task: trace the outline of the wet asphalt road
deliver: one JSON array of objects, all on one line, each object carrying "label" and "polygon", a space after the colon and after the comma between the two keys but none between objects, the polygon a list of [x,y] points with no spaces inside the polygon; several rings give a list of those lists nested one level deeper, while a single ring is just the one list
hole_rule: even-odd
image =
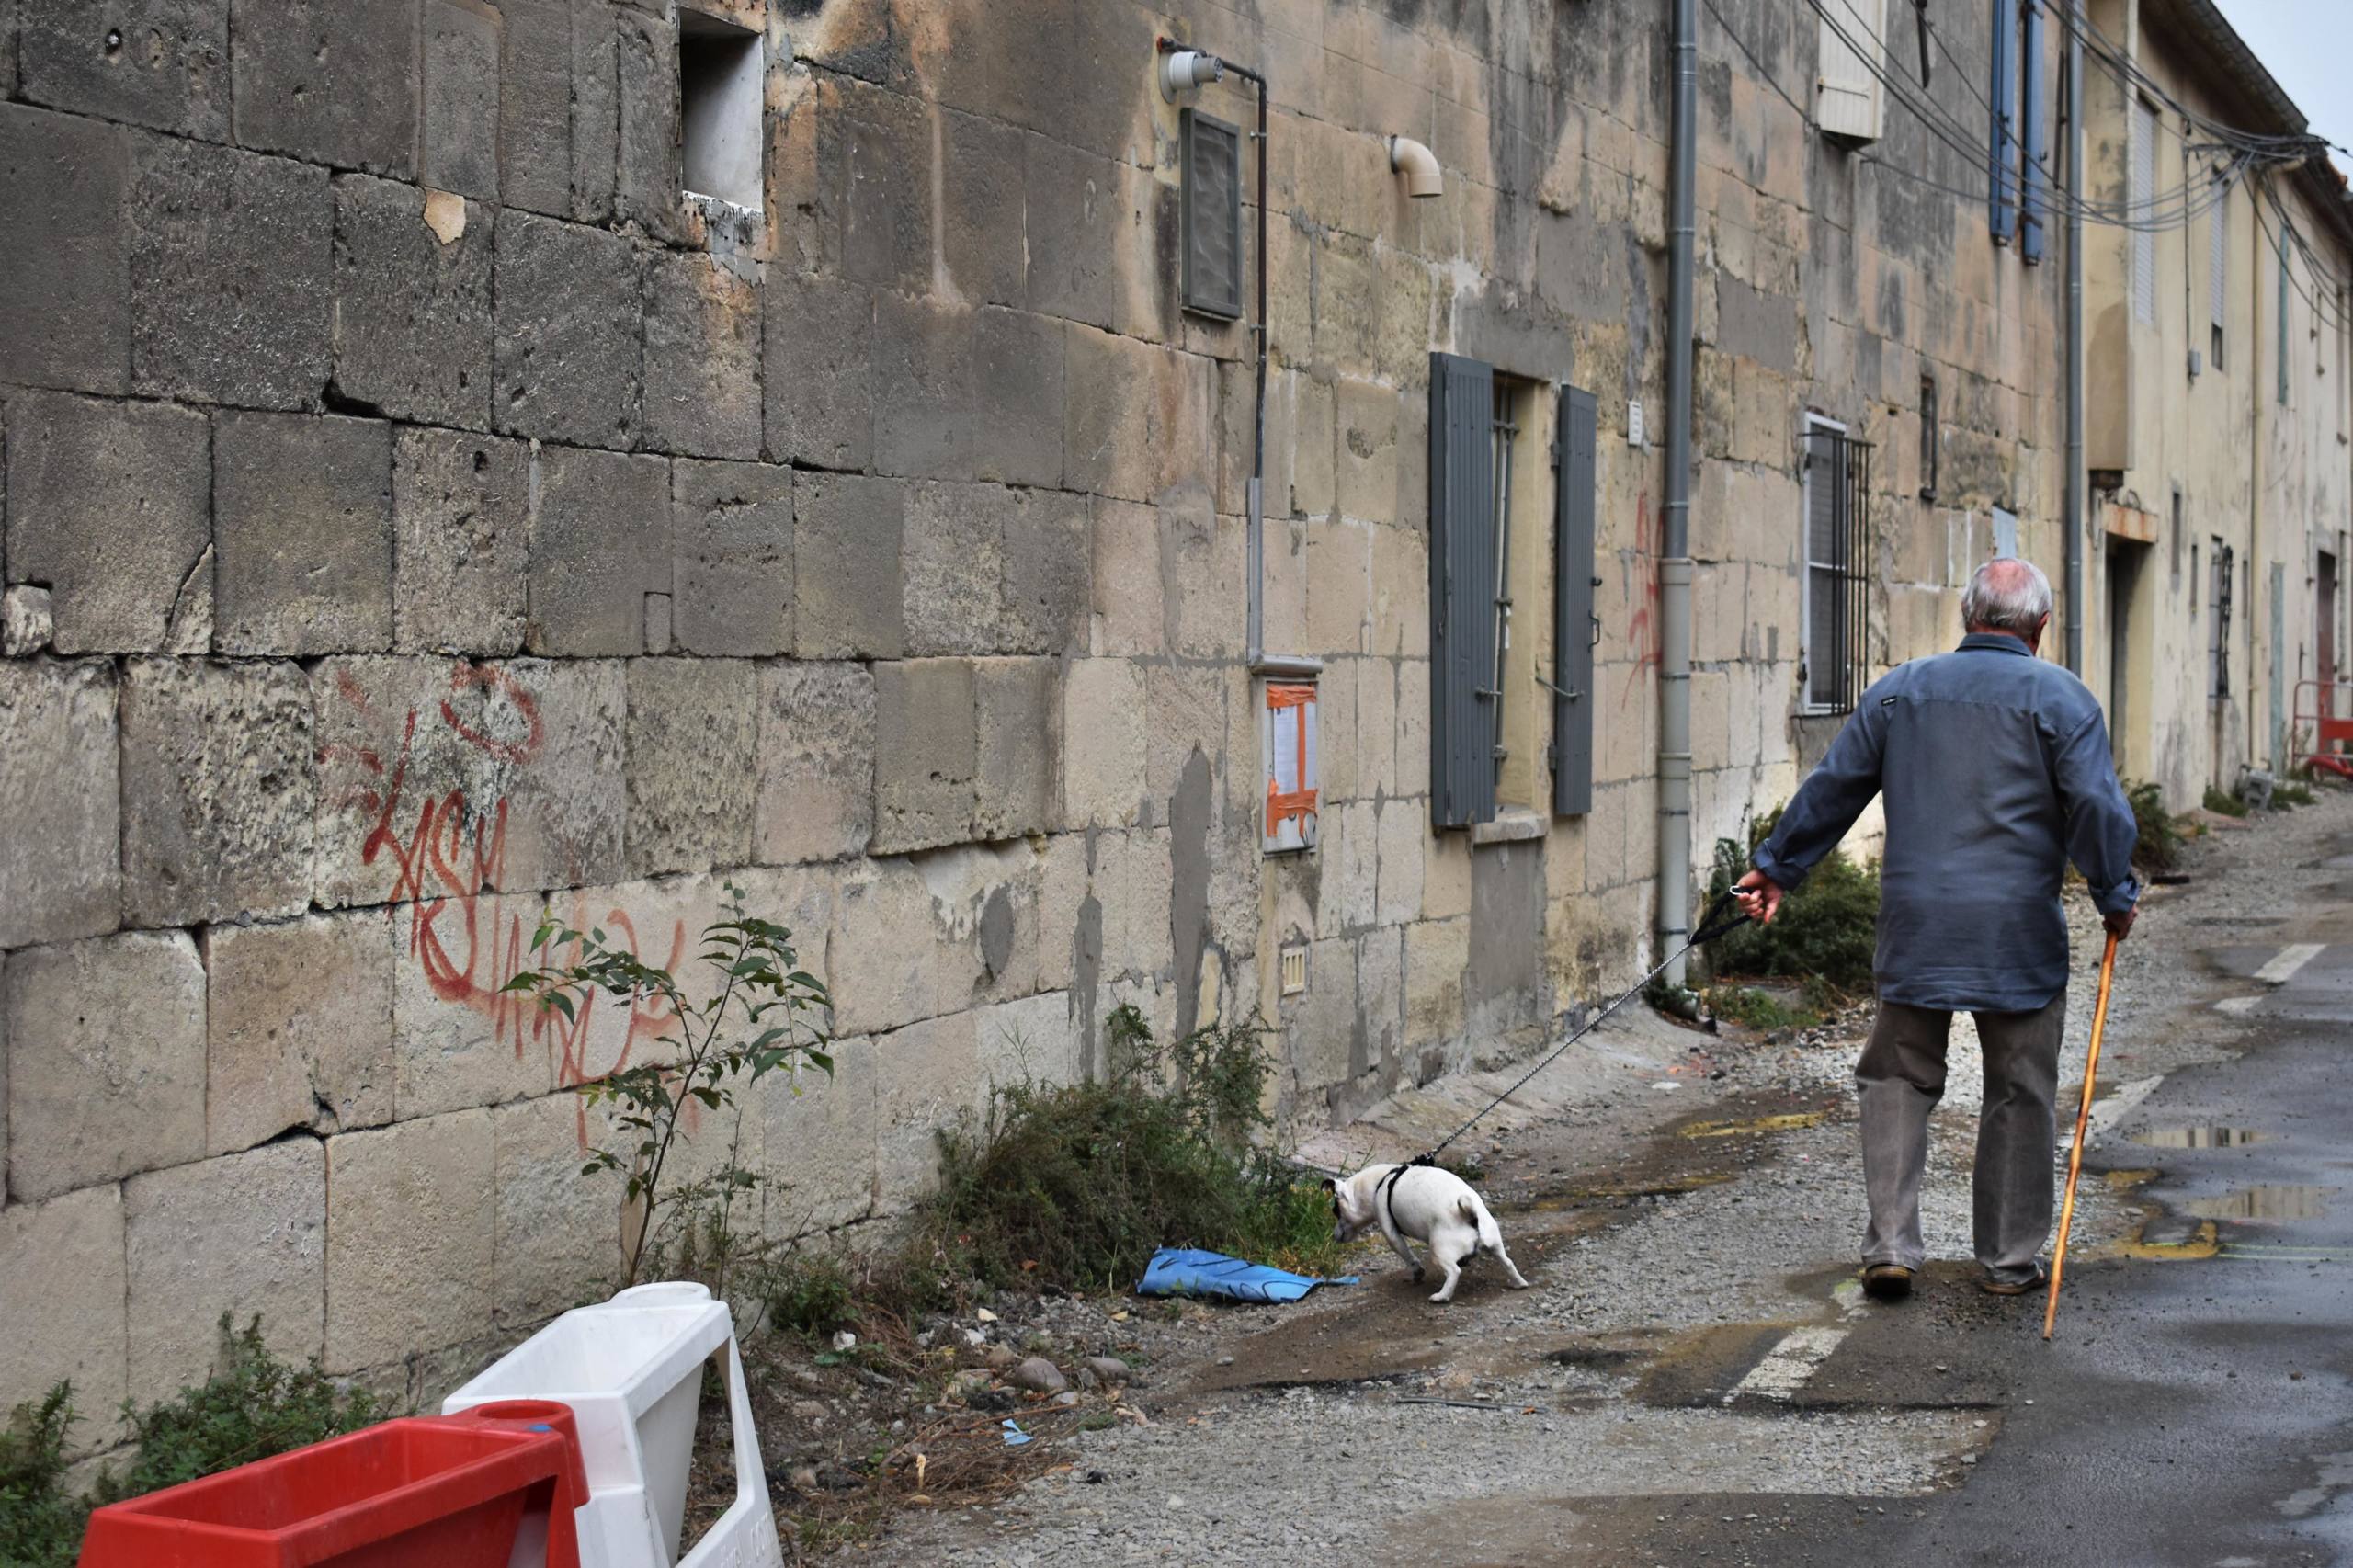
[{"label": "wet asphalt road", "polygon": [[[2040,1339],[2041,1297],[1995,1299],[1978,1291],[1969,1256],[1967,1167],[1980,1085],[1972,1033],[1957,1021],[1949,1091],[1935,1121],[1924,1212],[1932,1260],[1908,1303],[1862,1302],[1849,1249],[1862,1213],[1850,1074],[1859,1021],[1812,1042],[1627,1035],[1561,1067],[1552,1107],[1496,1138],[1483,1185],[1535,1290],[1472,1278],[1452,1308],[1431,1308],[1384,1252],[1363,1255],[1361,1291],[1321,1292],[1298,1307],[1208,1313],[1185,1344],[1163,1345],[1141,1396],[1152,1421],[1078,1434],[1034,1485],[997,1506],[901,1519],[881,1549],[903,1561],[1038,1564],[1333,1562],[1526,1568],[1839,1564],[2081,1564],[2090,1568],[2353,1568],[2353,798],[2331,790],[2317,809],[2216,832],[2191,851],[2189,885],[2159,890],[2123,955],[2056,1339]],[[2071,1120],[2089,1006],[2071,994],[2061,1115]],[[2074,907],[2079,983],[2087,994],[2095,917]]]},{"label": "wet asphalt road", "polygon": [[1908,1497],[1675,1497],[1592,1512],[1566,1537],[1590,1543],[1562,1560],[1641,1563],[1904,1563],[2268,1568],[2353,1563],[2353,863],[2350,843],[2325,863],[2345,879],[2250,941],[2206,950],[2214,1007],[2249,1030],[2241,1057],[2169,1074],[2120,1125],[2133,1141],[2094,1142],[2083,1180],[2125,1186],[2163,1207],[2125,1256],[2069,1263],[2055,1338],[2040,1339],[2041,1297],[2005,1303],[1982,1296],[1961,1265],[1935,1265],[1913,1302],[1866,1315],[1790,1402],[1793,1412],[1949,1404],[1983,1410],[1996,1436],[1958,1488]]}]

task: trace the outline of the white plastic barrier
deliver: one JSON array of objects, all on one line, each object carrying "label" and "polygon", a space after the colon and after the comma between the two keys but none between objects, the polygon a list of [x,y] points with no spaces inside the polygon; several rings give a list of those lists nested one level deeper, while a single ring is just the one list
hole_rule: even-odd
[{"label": "white plastic barrier", "polygon": [[[444,1415],[494,1401],[525,1398],[562,1401],[574,1411],[591,1497],[577,1514],[582,1568],[781,1568],[781,1552],[729,1309],[698,1283],[654,1283],[622,1290],[608,1303],[567,1312],[443,1402]],[[679,1557],[688,1479],[704,1367],[723,1350],[737,1491],[733,1501],[685,1557]]]}]

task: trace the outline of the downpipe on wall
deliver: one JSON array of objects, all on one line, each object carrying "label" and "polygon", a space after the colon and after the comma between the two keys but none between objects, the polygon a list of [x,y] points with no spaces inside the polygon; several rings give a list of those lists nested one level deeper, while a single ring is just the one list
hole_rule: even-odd
[{"label": "downpipe on wall", "polygon": [[[1672,108],[1670,268],[1668,314],[1667,441],[1660,584],[1660,740],[1658,758],[1658,936],[1661,951],[1677,951],[1688,938],[1690,886],[1690,602],[1693,565],[1688,551],[1689,472],[1692,415],[1695,219],[1697,0],[1672,0],[1674,63]],[[1679,955],[1667,968],[1665,980],[1677,987],[1686,983],[1686,963]]]},{"label": "downpipe on wall", "polygon": [[2082,70],[2082,0],[2067,0],[2067,183],[2070,199],[2066,226],[2067,272],[2065,311],[2065,465],[2063,517],[2065,532],[2066,668],[2080,676],[2084,669],[2085,566],[2088,476],[2085,460],[2083,283],[2083,187],[2085,109]]},{"label": "downpipe on wall", "polygon": [[[1256,222],[1255,312],[1249,330],[1253,340],[1255,369],[1253,465],[1246,485],[1246,664],[1251,673],[1311,673],[1321,669],[1320,661],[1291,658],[1274,661],[1271,669],[1264,645],[1264,483],[1267,438],[1267,382],[1269,355],[1267,234],[1269,85],[1265,74],[1218,57],[1211,62],[1219,74],[1227,72],[1254,85],[1256,100]],[[1187,47],[1164,35],[1155,40],[1155,54],[1165,57]]]}]

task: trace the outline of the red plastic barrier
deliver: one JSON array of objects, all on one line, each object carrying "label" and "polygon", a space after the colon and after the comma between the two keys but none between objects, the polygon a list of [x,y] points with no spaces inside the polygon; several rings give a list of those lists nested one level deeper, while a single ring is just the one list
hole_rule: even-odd
[{"label": "red plastic barrier", "polygon": [[400,1419],[95,1511],[79,1558],[80,1568],[501,1568],[544,1562],[548,1568],[579,1568],[573,1511],[589,1496],[571,1408],[553,1402],[507,1400],[449,1417]]}]

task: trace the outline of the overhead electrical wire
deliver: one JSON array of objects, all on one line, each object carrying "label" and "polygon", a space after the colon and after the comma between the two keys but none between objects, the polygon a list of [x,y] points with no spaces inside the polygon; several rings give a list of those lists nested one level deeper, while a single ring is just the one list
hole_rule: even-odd
[{"label": "overhead electrical wire", "polygon": [[[2160,204],[2195,199],[2199,206],[2161,224],[2143,225],[2124,215],[2136,204],[2075,203],[2090,221],[2119,227],[2178,227],[2220,199],[2220,193],[2201,182],[2158,194],[2147,205],[2153,210]],[[1711,0],[1700,2],[1762,82],[1813,131],[1821,129],[1811,111],[1789,94],[1740,32]],[[1915,170],[1877,153],[1858,150],[1851,158],[1903,179],[1962,200],[1983,201],[1988,195],[1985,184],[1960,185]],[[2034,205],[2063,218],[2070,209],[2071,198],[2052,180],[2034,188]],[[1973,168],[1986,150],[1962,133],[1937,136],[1946,149],[1968,160]],[[2006,170],[2005,191],[2017,200],[2027,191],[2023,175]],[[1918,112],[1907,98],[1904,107]]]},{"label": "overhead electrical wire", "polygon": [[2279,155],[2296,154],[2295,162],[2323,150],[2347,152],[2345,148],[2310,132],[2256,132],[2224,124],[2188,108],[2149,74],[2130,53],[2113,41],[2085,14],[2077,26],[2059,0],[2028,0],[2081,40],[2086,51],[2120,80],[2148,94],[2218,140],[2243,149]]},{"label": "overhead electrical wire", "polygon": [[[2029,205],[2036,212],[2079,213],[2088,221],[2137,231],[2162,232],[2187,226],[2221,199],[2218,187],[2211,181],[2198,180],[2141,200],[2097,202],[2063,190],[2046,173],[2041,182],[2029,181],[2022,168],[2003,167],[1999,187],[2002,196]],[[1882,87],[1928,131],[1951,150],[1972,162],[1984,156],[1986,146],[1979,131],[1948,117],[1942,108],[1931,102],[1925,108],[1912,94],[1908,84],[1880,62],[1886,50],[1885,40],[1865,28],[1862,31],[1875,48],[1867,50],[1853,33],[1818,0],[1808,0],[1808,5]],[[1732,31],[1711,5],[1711,12]],[[1756,58],[1744,45],[1743,52]]]},{"label": "overhead electrical wire", "polygon": [[[2176,127],[2165,126],[2184,146],[2185,160],[2196,154],[2210,171],[2143,199],[2107,202],[2079,199],[2049,177],[2030,187],[2023,169],[2002,169],[2002,194],[2060,218],[2077,212],[2088,222],[2131,232],[2159,233],[2186,228],[2221,205],[2231,187],[2243,183],[2254,190],[2256,172],[2300,165],[2330,144],[2316,137],[2247,132],[2186,109],[2102,35],[2077,34],[2101,66],[2129,86],[2142,85],[2216,142],[2192,144]],[[1974,163],[1987,151],[1973,131],[1930,99],[1925,105],[1883,65],[1887,40],[1863,28],[1874,49],[1868,51],[1819,0],[1807,3],[1881,85],[1946,150]],[[2279,235],[2263,222],[2260,200],[2252,205],[2257,231],[2275,256],[2291,244],[2316,279],[2341,290],[2346,282],[2307,245],[2266,181],[2261,191],[2281,223]],[[1713,0],[1700,3],[1761,80],[1812,131],[1821,128],[1813,114],[1790,95]],[[1987,199],[1992,183],[1961,187],[1901,165],[1877,153],[1858,151],[1855,160],[1964,201]],[[2320,321],[2335,326],[2347,319],[2333,301],[2317,298],[2297,279],[2292,266],[2286,269],[2290,285]],[[1932,27],[1929,34],[1958,76],[1967,74]],[[2063,21],[2065,11],[2052,0],[2029,0]],[[1971,88],[1978,102],[1991,113],[1992,104]]]}]

